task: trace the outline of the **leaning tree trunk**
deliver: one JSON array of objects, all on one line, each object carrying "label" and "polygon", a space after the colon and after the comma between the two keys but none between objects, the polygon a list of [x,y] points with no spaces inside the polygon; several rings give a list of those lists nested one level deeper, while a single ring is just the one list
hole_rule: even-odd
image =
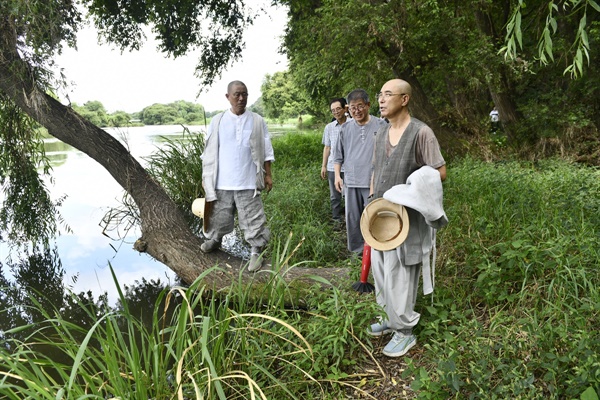
[{"label": "leaning tree trunk", "polygon": [[[218,251],[207,255],[200,251],[201,240],[192,233],[177,207],[162,188],[119,141],[81,117],[71,109],[48,95],[37,85],[28,65],[19,55],[16,49],[16,38],[10,36],[10,30],[0,28],[0,90],[7,94],[23,111],[46,128],[51,135],[88,155],[104,167],[132,198],[139,209],[142,235],[135,244],[136,250],[145,252],[171,269],[186,282],[192,282],[202,273],[215,266],[224,267],[215,270],[203,278],[206,284],[217,289],[227,287],[245,266],[243,260]],[[285,273],[285,280],[294,280],[309,275],[322,276],[334,284],[341,278],[347,277],[348,269],[320,269],[294,268]],[[267,278],[269,274],[242,274],[247,281],[260,281]]]}]

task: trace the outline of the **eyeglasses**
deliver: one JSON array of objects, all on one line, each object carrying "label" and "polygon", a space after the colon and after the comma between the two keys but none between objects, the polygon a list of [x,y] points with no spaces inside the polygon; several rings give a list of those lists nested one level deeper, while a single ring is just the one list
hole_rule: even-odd
[{"label": "eyeglasses", "polygon": [[367,105],[363,104],[359,104],[361,105],[354,106],[350,106],[349,109],[352,112],[359,111],[363,111],[366,107],[367,109]]},{"label": "eyeglasses", "polygon": [[402,96],[407,94],[405,93],[398,93],[384,92],[386,93],[378,92],[376,96],[378,100],[382,98],[388,99],[393,96]]},{"label": "eyeglasses", "polygon": [[332,109],[331,110],[332,113],[337,113],[343,110],[343,108],[339,107],[338,108]]},{"label": "eyeglasses", "polygon": [[248,97],[248,93],[246,92],[234,92],[234,93],[230,95],[237,99],[241,97],[247,98]]}]

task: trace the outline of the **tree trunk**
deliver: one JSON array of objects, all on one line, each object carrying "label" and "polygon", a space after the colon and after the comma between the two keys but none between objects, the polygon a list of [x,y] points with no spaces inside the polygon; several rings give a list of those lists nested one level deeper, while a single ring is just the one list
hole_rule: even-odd
[{"label": "tree trunk", "polygon": [[409,105],[412,115],[428,124],[434,132],[442,150],[446,154],[452,157],[464,155],[466,149],[458,138],[457,134],[439,123],[439,115],[437,111],[430,101],[427,95],[423,89],[417,77],[412,73],[412,69],[406,69],[402,71],[398,71],[394,68],[394,72],[397,77],[406,81],[412,86],[412,96]]},{"label": "tree trunk", "polygon": [[[439,123],[439,114],[429,100],[418,79],[413,72],[411,64],[403,69],[398,61],[392,62],[392,69],[395,77],[403,80],[409,83],[412,88],[412,95],[409,104],[409,108],[412,115],[417,118],[428,124],[435,134],[438,141],[443,152],[451,157],[464,155],[466,149],[458,138],[456,133],[446,128]],[[398,53],[402,55],[402,50],[386,39],[381,37],[376,37],[376,42],[379,49],[387,56],[389,60],[398,60]]]},{"label": "tree trunk", "polygon": [[[511,95],[512,91],[510,88],[510,81],[507,76],[505,63],[499,62],[496,71],[490,71],[490,75],[497,75],[496,83],[488,82],[489,92],[494,104],[498,111],[500,123],[503,125],[505,132],[510,139],[514,138],[513,130],[513,126],[517,124],[521,117],[518,111]],[[476,10],[475,17],[478,28],[482,34],[486,35],[492,43],[503,43],[504,38],[500,34],[494,26],[493,19],[488,12],[484,12]],[[506,3],[502,15],[502,27],[506,23],[509,13],[508,3]]]},{"label": "tree trunk", "polygon": [[[134,200],[139,209],[142,235],[135,244],[134,249],[147,253],[173,270],[180,278],[189,283],[214,266],[222,267],[211,272],[204,277],[205,284],[216,289],[227,287],[239,275],[245,264],[242,260],[219,251],[205,255],[200,249],[201,240],[192,233],[174,202],[121,143],[110,135],[81,117],[72,110],[45,93],[36,85],[28,64],[21,59],[16,49],[16,38],[11,36],[10,30],[0,28],[0,90],[7,94],[23,111],[46,128],[51,135],[88,155],[102,165]],[[348,276],[348,269],[327,269],[295,268],[282,274],[287,281],[300,279],[307,275],[317,275],[339,284],[339,280]],[[243,271],[242,275],[246,282],[263,282],[271,275],[267,273],[251,274]]]}]

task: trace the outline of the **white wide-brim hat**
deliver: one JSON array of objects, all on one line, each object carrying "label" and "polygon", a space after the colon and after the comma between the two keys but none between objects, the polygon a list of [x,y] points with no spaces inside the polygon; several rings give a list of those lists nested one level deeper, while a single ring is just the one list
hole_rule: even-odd
[{"label": "white wide-brim hat", "polygon": [[409,221],[408,214],[404,206],[393,203],[383,198],[379,198],[370,202],[365,208],[361,216],[360,227],[365,242],[375,250],[384,251],[391,250],[401,245],[407,239],[409,228]]},{"label": "white wide-brim hat", "polygon": [[209,226],[210,213],[212,209],[212,202],[207,202],[205,198],[198,198],[193,201],[192,206],[192,213],[197,216],[203,220],[203,233],[207,233]]}]

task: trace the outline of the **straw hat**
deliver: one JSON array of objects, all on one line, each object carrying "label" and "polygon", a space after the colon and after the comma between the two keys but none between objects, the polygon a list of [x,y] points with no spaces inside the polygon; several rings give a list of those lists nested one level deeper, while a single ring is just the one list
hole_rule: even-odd
[{"label": "straw hat", "polygon": [[192,210],[193,214],[204,220],[203,221],[203,233],[206,233],[209,227],[209,219],[212,208],[212,202],[207,202],[205,198],[198,198],[193,201],[192,206]]},{"label": "straw hat", "polygon": [[394,249],[402,244],[407,238],[409,227],[409,221],[408,214],[404,206],[393,203],[381,197],[370,202],[363,211],[360,222],[360,228],[366,243],[376,250],[383,251]]}]

